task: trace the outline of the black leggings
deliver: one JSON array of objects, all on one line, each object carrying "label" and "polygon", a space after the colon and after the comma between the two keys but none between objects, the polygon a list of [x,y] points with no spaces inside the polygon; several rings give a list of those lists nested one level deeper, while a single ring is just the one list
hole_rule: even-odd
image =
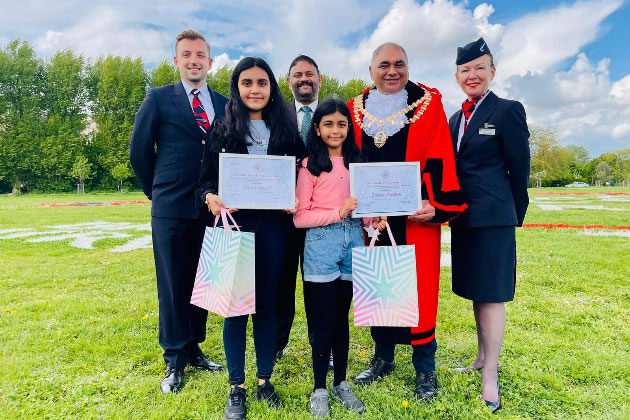
[{"label": "black leggings", "polygon": [[331,350],[334,358],[334,378],[333,385],[336,386],[346,379],[349,344],[349,326],[348,315],[353,294],[352,281],[338,279],[331,282],[319,283],[304,281],[303,285],[305,309],[307,321],[309,341],[312,348],[313,369],[315,382],[314,389],[326,388],[326,378]]}]

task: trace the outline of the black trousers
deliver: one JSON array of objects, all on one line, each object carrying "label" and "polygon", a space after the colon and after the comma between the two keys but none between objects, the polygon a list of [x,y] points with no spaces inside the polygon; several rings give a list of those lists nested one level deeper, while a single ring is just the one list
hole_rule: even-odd
[{"label": "black trousers", "polygon": [[[234,216],[242,231],[255,232],[255,280],[256,290],[255,295],[256,313],[251,315],[252,321],[257,370],[256,376],[260,379],[271,379],[274,365],[274,352],[276,340],[276,300],[278,283],[285,264],[288,229],[292,224],[292,217],[277,210],[239,210]],[[245,383],[246,334],[249,315],[226,318],[224,322],[223,337],[230,385],[239,385]]]},{"label": "black trousers", "polygon": [[286,260],[284,264],[284,268],[279,280],[277,295],[277,322],[275,351],[282,351],[288,344],[290,332],[295,315],[295,303],[296,281],[298,265],[303,273],[304,246],[306,229],[296,228],[292,225],[289,230]]},{"label": "black trousers", "polygon": [[[407,327],[371,327],[371,335],[375,342],[375,356],[380,358],[388,362],[394,361],[395,344],[405,344],[409,345],[411,342],[411,329]],[[435,355],[437,348],[437,342],[434,338],[433,340],[425,344],[413,346],[412,362],[417,373],[422,373],[431,372],[435,371]]]},{"label": "black trousers", "polygon": [[312,348],[313,369],[315,381],[314,389],[326,388],[326,378],[331,350],[334,358],[334,378],[333,385],[337,385],[346,379],[347,366],[349,347],[349,322],[348,315],[353,294],[353,286],[351,281],[338,279],[331,282],[319,283],[304,281],[303,286],[305,307],[308,329],[309,342]]},{"label": "black trousers", "polygon": [[190,359],[202,354],[198,344],[205,340],[206,332],[207,311],[190,304],[193,286],[205,229],[205,225],[201,219],[193,220],[152,217],[152,231],[153,247],[156,271],[159,306],[159,342],[164,351],[163,357],[168,367],[184,368]]}]

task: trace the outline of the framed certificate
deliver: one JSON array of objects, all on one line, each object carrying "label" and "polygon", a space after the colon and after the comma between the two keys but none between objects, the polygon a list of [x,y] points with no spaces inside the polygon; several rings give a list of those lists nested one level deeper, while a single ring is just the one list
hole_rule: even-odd
[{"label": "framed certificate", "polygon": [[218,192],[221,199],[228,208],[247,209],[293,209],[295,205],[296,169],[295,157],[290,156],[257,155],[241,154],[219,153],[219,181]]},{"label": "framed certificate", "polygon": [[350,186],[351,196],[358,199],[357,209],[353,212],[352,217],[367,217],[409,215],[422,207],[421,196],[420,166],[418,162],[385,162],[383,163],[350,163]]}]

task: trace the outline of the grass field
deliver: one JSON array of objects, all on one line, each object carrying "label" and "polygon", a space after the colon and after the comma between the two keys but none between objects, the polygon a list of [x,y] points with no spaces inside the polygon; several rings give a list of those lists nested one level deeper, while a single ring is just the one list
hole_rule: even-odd
[{"label": "grass field", "polygon": [[[45,207],[37,204],[145,200],[141,193],[115,194],[1,196],[0,201],[0,362],[0,418],[221,419],[228,387],[226,373],[215,374],[187,369],[184,389],[177,395],[161,395],[158,386],[164,367],[157,339],[158,326],[157,297],[152,251],[144,238],[149,234],[150,206],[146,204],[95,207]],[[525,228],[517,230],[519,267],[516,300],[507,306],[508,322],[500,366],[500,384],[504,408],[497,413],[500,418],[630,418],[630,230],[593,230]],[[491,418],[479,396],[481,376],[453,374],[450,369],[471,362],[477,349],[471,304],[450,292],[450,267],[443,266],[437,331],[439,395],[430,403],[415,400],[410,347],[398,346],[395,373],[374,385],[354,389],[368,407],[363,416],[349,414],[338,402],[332,402],[332,417],[342,419]],[[532,203],[525,223],[584,225],[630,226],[630,188],[559,188],[530,190]],[[307,403],[312,386],[310,355],[300,287],[296,319],[289,347],[275,370],[273,381],[285,404],[281,410],[270,410],[253,399],[255,365],[251,335],[248,339],[247,365],[250,419],[309,419]],[[349,378],[363,370],[373,353],[373,343],[367,328],[352,327]],[[224,363],[220,316],[209,316],[207,341],[201,347],[209,357]],[[550,193],[623,193],[627,195],[550,195]],[[132,243],[140,248],[125,251],[122,246]]]}]

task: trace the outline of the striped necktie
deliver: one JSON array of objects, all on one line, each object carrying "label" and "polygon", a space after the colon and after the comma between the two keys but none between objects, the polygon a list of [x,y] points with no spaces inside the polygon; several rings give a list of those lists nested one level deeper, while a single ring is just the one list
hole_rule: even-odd
[{"label": "striped necktie", "polygon": [[210,126],[207,114],[199,98],[200,91],[197,89],[193,89],[191,92],[193,96],[192,106],[193,110],[193,113],[198,125],[204,134],[209,130]]}]

